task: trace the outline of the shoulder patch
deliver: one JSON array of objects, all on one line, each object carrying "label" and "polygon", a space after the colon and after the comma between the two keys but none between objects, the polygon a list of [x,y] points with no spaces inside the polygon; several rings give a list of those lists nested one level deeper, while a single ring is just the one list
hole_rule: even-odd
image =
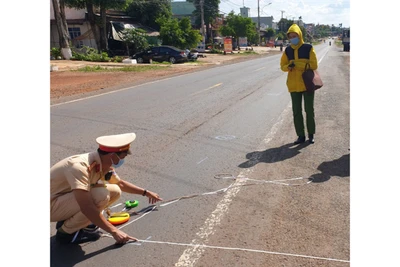
[{"label": "shoulder patch", "polygon": [[291,46],[287,46],[285,49],[285,53],[288,58],[288,60],[294,60],[294,51],[292,47]]},{"label": "shoulder patch", "polygon": [[[308,44],[303,44],[298,50],[298,59],[309,59],[309,55],[312,47],[312,45]],[[289,60],[294,60],[295,58],[294,54],[294,50],[291,46],[287,46],[285,50],[285,53]]]},{"label": "shoulder patch", "polygon": [[301,59],[309,59],[310,51],[311,51],[312,45],[308,44],[304,44],[299,48],[298,53],[298,58]]}]

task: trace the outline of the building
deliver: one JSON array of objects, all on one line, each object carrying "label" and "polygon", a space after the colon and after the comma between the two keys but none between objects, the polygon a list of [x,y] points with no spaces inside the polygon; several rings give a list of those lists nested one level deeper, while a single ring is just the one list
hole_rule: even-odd
[{"label": "building", "polygon": [[[159,35],[159,32],[134,21],[125,12],[112,10],[107,10],[106,12],[108,44],[109,48],[109,53],[115,55],[124,55],[127,53],[125,44],[123,44],[122,37],[122,32],[124,29],[135,28],[146,30],[149,41],[156,42]],[[67,22],[69,35],[71,39],[72,47],[70,48],[80,48],[85,46],[97,49],[97,44],[88,19],[86,9],[75,9],[65,7],[65,14]],[[54,11],[52,1],[50,1],[50,47],[60,47],[57,25],[55,21]],[[101,17],[100,16],[99,12],[95,12],[95,16]]]},{"label": "building", "polygon": [[[256,16],[258,17],[250,17],[252,21],[256,24],[256,27],[260,26],[260,30],[264,31],[268,28],[273,28],[274,25],[273,20],[273,16],[267,17],[261,17]],[[250,8],[246,7],[242,7],[241,9],[240,7],[240,15],[243,17],[248,18],[250,13]],[[258,25],[258,24],[260,20],[260,25]]]},{"label": "building", "polygon": [[193,13],[196,9],[193,3],[187,2],[171,2],[172,16],[174,18],[180,19],[185,17],[189,17],[192,25],[195,25],[195,22],[196,18],[193,14]]},{"label": "building", "polygon": [[[96,48],[96,43],[93,35],[90,30],[90,25],[86,17],[86,12],[83,8],[79,10],[70,8],[65,8],[65,13],[67,21],[68,26],[68,30],[71,40],[74,40],[76,37],[84,35],[86,37],[78,41],[73,41],[73,46],[76,47],[88,46]],[[58,32],[57,25],[55,21],[54,11],[52,1],[50,1],[50,47],[59,47],[59,37]]]}]

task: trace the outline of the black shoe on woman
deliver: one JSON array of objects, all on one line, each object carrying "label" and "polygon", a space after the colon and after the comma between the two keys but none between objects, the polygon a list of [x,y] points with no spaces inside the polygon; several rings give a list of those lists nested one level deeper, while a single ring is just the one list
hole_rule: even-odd
[{"label": "black shoe on woman", "polygon": [[314,144],[315,140],[314,142],[314,135],[313,134],[309,134],[309,143]]},{"label": "black shoe on woman", "polygon": [[305,141],[305,136],[299,136],[298,138],[294,143],[294,144],[298,144],[306,142]]}]

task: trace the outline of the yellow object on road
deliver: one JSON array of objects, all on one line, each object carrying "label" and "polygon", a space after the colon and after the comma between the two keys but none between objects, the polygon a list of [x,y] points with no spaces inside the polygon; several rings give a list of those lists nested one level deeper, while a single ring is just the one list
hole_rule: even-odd
[{"label": "yellow object on road", "polygon": [[129,213],[123,212],[119,212],[115,213],[112,213],[108,218],[108,220],[111,224],[116,225],[122,224],[128,221],[129,221],[130,216]]}]

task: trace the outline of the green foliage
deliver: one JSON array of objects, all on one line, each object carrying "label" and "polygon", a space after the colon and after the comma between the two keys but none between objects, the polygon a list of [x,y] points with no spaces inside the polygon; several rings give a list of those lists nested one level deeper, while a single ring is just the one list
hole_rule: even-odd
[{"label": "green foliage", "polygon": [[246,18],[239,15],[235,15],[232,11],[231,13],[229,13],[226,19],[226,24],[220,27],[220,33],[224,36],[231,36],[236,38],[237,41],[239,37],[247,37],[249,41],[250,40],[256,40],[258,35],[256,30],[256,26],[254,22],[250,18]]},{"label": "green foliage", "polygon": [[126,44],[131,48],[133,49],[133,53],[147,49],[149,46],[149,44],[144,30],[140,29],[126,29],[122,32],[123,34],[123,39]]},{"label": "green foliage", "polygon": [[170,0],[145,1],[143,0],[131,0],[131,2],[128,6],[126,10],[129,16],[131,16],[134,20],[138,21],[144,25],[148,26],[157,30],[161,29],[159,25],[155,20],[160,17],[172,18],[172,14]]},{"label": "green foliage", "polygon": [[[220,0],[204,0],[203,11],[204,9],[204,20],[205,24],[210,24],[219,14],[219,8]],[[196,17],[195,23],[196,27],[200,28],[201,26],[201,13],[200,0],[187,0],[187,2],[189,2],[193,3],[196,9],[193,13]]]},{"label": "green foliage", "polygon": [[222,51],[218,49],[213,48],[209,50],[209,53],[214,54],[223,54],[223,51]]},{"label": "green foliage", "polygon": [[268,28],[265,34],[265,37],[269,39],[269,38],[274,36],[276,32],[275,31],[273,28]]},{"label": "green foliage", "polygon": [[66,6],[71,8],[82,9],[86,8],[86,4],[87,2],[91,3],[96,7],[103,7],[106,9],[120,9],[125,10],[129,5],[132,1],[133,0],[64,0]]},{"label": "green foliage", "polygon": [[124,58],[121,56],[116,56],[112,58],[111,61],[115,63],[122,63],[122,62]]},{"label": "green foliage", "polygon": [[50,52],[52,57],[55,57],[53,58],[58,59],[58,57],[62,57],[61,48],[52,47]]},{"label": "green foliage", "polygon": [[140,65],[121,67],[117,67],[107,68],[98,65],[94,66],[86,66],[75,71],[86,72],[116,72],[120,71],[129,72],[141,72],[150,70],[154,70],[163,69],[167,67],[165,66],[158,66],[150,65],[146,66]]},{"label": "green foliage", "polygon": [[190,48],[196,47],[199,42],[201,41],[202,37],[198,30],[193,30],[191,26],[189,18],[183,18],[180,20],[172,18],[161,17],[157,19],[157,23],[159,23],[160,27],[160,39],[162,40],[162,44],[174,46],[181,49]]},{"label": "green foliage", "polygon": [[244,50],[243,52],[241,51],[233,55],[241,56],[254,55],[259,54],[253,51],[248,51]]},{"label": "green foliage", "polygon": [[84,46],[81,52],[72,50],[72,56],[71,60],[81,60],[85,61],[102,62],[108,62],[111,60],[106,52],[98,53],[96,49],[90,47]]},{"label": "green foliage", "polygon": [[282,32],[280,32],[276,34],[275,37],[279,39],[277,40],[286,40],[287,38],[286,34]]}]

